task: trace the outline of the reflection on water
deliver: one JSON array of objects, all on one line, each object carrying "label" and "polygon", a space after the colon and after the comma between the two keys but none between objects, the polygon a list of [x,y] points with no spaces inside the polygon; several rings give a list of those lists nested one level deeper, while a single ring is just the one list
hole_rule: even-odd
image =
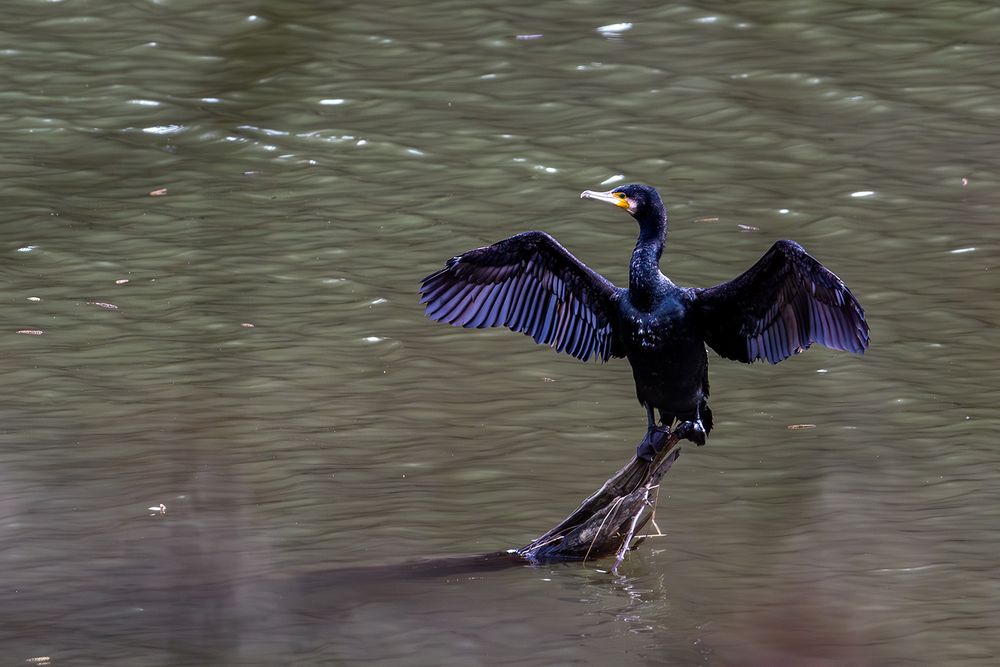
[{"label": "reflection on water", "polygon": [[[48,655],[53,664],[381,663],[386,664],[991,664],[1000,647],[995,630],[998,492],[995,277],[998,247],[996,8],[980,1],[918,2],[904,8],[808,2],[621,6],[524,3],[481,9],[446,0],[318,9],[315,3],[40,3],[16,0],[4,7],[11,26],[0,57],[8,82],[4,108],[2,356],[6,378],[0,399],[0,518],[4,588],[0,604],[0,644],[15,663]],[[582,365],[504,331],[454,331],[425,321],[416,302],[416,282],[453,254],[526,229],[543,227],[594,268],[621,285],[635,232],[626,219],[578,202],[578,191],[628,180],[658,185],[671,210],[672,230],[664,268],[680,284],[707,285],[737,275],[778,238],[796,238],[848,282],[868,311],[874,345],[864,360],[818,349],[774,367],[744,367],[712,357],[714,439],[670,472],[657,517],[666,532],[630,556],[623,579],[610,578],[598,564],[460,571],[421,576],[401,564],[418,557],[491,552],[521,545],[566,514],[631,453],[641,418],[626,364]]]}]

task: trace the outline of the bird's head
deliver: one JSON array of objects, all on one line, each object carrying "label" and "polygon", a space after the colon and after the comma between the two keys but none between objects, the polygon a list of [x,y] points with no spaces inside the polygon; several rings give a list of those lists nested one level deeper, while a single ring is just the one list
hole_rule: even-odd
[{"label": "bird's head", "polygon": [[665,215],[663,203],[657,191],[650,186],[639,184],[627,184],[605,192],[599,192],[587,190],[581,193],[581,198],[592,199],[612,204],[626,210],[634,217],[640,221],[651,217],[659,217]]}]

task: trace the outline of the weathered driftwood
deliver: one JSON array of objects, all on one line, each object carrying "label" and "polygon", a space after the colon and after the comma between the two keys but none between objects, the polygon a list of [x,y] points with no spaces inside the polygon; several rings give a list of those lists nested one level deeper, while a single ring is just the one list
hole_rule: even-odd
[{"label": "weathered driftwood", "polygon": [[651,463],[633,458],[563,521],[521,549],[493,553],[420,559],[410,562],[301,573],[297,577],[305,594],[324,600],[343,600],[342,590],[362,591],[358,595],[370,595],[372,590],[393,589],[400,581],[467,576],[513,567],[546,562],[596,559],[614,554],[616,559],[611,569],[615,572],[629,550],[636,547],[645,537],[636,536],[653,516],[660,481],[680,454],[680,440],[684,438],[683,428],[670,433],[662,433],[660,452]]},{"label": "weathered driftwood", "polygon": [[680,439],[684,436],[675,430],[666,435],[659,453],[652,463],[633,458],[564,520],[515,553],[532,563],[551,561],[586,560],[617,554],[612,570],[616,571],[627,552],[644,539],[634,537],[653,516],[660,481],[680,454]]}]

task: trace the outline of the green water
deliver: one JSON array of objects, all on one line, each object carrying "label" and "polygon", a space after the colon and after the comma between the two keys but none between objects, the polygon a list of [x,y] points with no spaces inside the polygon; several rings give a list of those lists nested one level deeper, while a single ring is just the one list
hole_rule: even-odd
[{"label": "green water", "polygon": [[[987,2],[739,2],[663,4],[413,1],[379,3],[10,0],[0,18],[0,215],[0,360],[0,649],[10,664],[48,655],[53,664],[706,665],[993,665],[1000,650],[1000,489],[998,336],[1000,10]],[[678,284],[707,285],[734,277],[779,238],[795,238],[847,281],[868,312],[873,345],[864,359],[817,348],[774,367],[710,359],[715,430],[707,448],[688,448],[661,490],[657,520],[668,536],[647,541],[612,578],[600,563],[386,579],[387,566],[425,557],[495,551],[522,545],[563,517],[628,457],[646,427],[627,364],[585,365],[503,330],[459,331],[425,320],[415,300],[418,281],[452,255],[526,229],[545,229],[596,270],[622,285],[636,229],[626,215],[577,197],[607,182],[643,181],[661,189],[673,221],[663,268]]]}]

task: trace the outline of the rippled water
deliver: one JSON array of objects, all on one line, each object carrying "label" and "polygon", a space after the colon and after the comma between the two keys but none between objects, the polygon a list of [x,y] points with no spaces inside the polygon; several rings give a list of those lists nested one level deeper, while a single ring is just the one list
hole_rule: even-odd
[{"label": "rippled water", "polygon": [[[1,20],[3,253],[0,347],[6,379],[0,392],[0,645],[11,664],[48,655],[53,664],[695,664],[732,665],[993,664],[1000,649],[998,386],[997,228],[1000,10],[987,2],[849,3],[546,3],[509,1],[492,7],[444,0],[320,6],[313,2],[10,1]],[[711,360],[716,430],[708,447],[686,451],[661,493],[657,522],[668,532],[633,553],[618,580],[600,571],[606,564],[474,569],[451,564],[399,566],[416,558],[489,552],[520,546],[556,522],[628,457],[645,427],[625,362],[586,366],[505,331],[456,331],[424,320],[415,298],[416,282],[452,254],[528,229],[545,228],[591,266],[622,285],[635,231],[627,216],[577,199],[580,190],[627,180],[659,186],[671,211],[672,233],[663,268],[680,284],[707,285],[737,275],[778,238],[796,238],[847,281],[868,311],[874,344],[863,360],[819,348],[772,368]]]}]

